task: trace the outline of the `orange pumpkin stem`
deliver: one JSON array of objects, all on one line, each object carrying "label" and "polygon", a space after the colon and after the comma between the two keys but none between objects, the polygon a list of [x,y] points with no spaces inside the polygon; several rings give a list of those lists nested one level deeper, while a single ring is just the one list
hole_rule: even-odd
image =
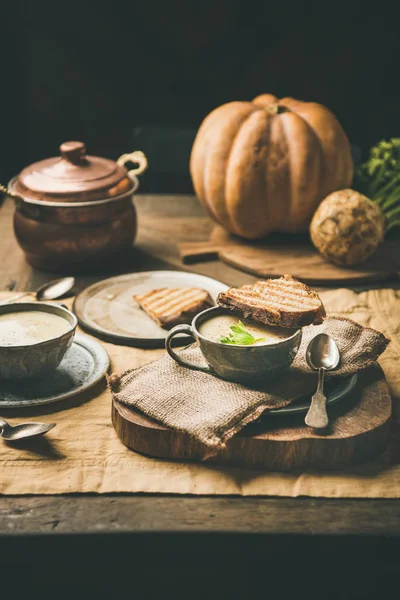
[{"label": "orange pumpkin stem", "polygon": [[266,110],[272,114],[280,114],[288,110],[287,109],[287,108],[281,105],[277,104],[271,104],[266,107]]}]

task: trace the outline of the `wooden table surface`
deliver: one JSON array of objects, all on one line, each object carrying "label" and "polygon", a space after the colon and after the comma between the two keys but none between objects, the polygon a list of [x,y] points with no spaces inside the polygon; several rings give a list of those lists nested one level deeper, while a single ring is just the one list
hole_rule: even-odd
[{"label": "wooden table surface", "polygon": [[[85,584],[90,580],[90,569],[80,570],[78,561],[124,565],[128,558],[135,556],[144,579],[152,572],[146,559],[164,569],[164,577],[179,565],[186,565],[186,578],[200,562],[203,566],[202,582],[220,580],[225,567],[232,574],[237,556],[246,556],[246,569],[255,568],[263,557],[274,565],[274,578],[280,571],[280,565],[295,553],[296,569],[325,554],[319,565],[320,578],[329,567],[328,555],[341,563],[342,573],[347,572],[351,562],[355,589],[364,595],[345,595],[342,588],[341,597],[367,597],[373,588],[368,578],[368,564],[373,561],[375,572],[388,573],[394,564],[393,544],[400,538],[400,500],[287,498],[193,497],[150,495],[113,495],[30,496],[0,497],[0,563],[9,566],[35,564],[35,574],[50,564],[61,570],[73,564]],[[212,224],[196,200],[190,196],[161,196],[138,196],[135,200],[139,217],[139,231],[135,250],[124,265],[119,265],[118,272],[171,268],[183,269],[175,245],[179,241],[200,241],[208,238]],[[13,205],[8,199],[0,209],[0,290],[32,290],[58,275],[33,270],[27,265],[14,237],[12,225]],[[234,285],[252,282],[254,278],[219,262],[183,267]],[[108,582],[103,578],[102,591],[115,590],[112,598],[123,597],[123,588],[107,587],[116,584],[113,576]],[[113,271],[99,275],[78,278],[78,288],[117,272]],[[339,597],[335,587],[340,578],[330,582],[332,597]],[[240,589],[242,579],[238,576],[233,591]],[[219,565],[219,580],[215,576],[215,559]],[[188,552],[192,554],[194,562],[186,564]],[[128,555],[121,556],[121,548],[129,549]],[[359,569],[363,584],[356,575]],[[325,589],[324,597],[331,597]],[[124,579],[120,570],[120,582]]]}]

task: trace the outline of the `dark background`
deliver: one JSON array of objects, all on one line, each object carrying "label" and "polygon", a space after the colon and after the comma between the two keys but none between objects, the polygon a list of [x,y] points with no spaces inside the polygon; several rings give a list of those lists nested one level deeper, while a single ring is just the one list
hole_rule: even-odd
[{"label": "dark background", "polygon": [[381,138],[400,134],[399,20],[394,10],[396,2],[286,2],[274,0],[256,3],[233,0],[196,1],[186,0],[99,1],[61,2],[56,1],[0,0],[1,14],[0,56],[2,77],[0,176],[4,182],[29,163],[58,153],[59,143],[71,139],[84,140],[90,153],[116,158],[123,153],[142,148],[148,156],[150,168],[142,180],[141,191],[192,191],[188,170],[189,152],[196,129],[209,111],[228,100],[247,100],[262,92],[320,102],[328,106],[336,114],[352,141],[364,150]]}]

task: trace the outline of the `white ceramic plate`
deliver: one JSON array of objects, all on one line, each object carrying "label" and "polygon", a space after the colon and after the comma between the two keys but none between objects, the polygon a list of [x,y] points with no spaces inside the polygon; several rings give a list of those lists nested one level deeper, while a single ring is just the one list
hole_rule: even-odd
[{"label": "white ceramic plate", "polygon": [[[142,347],[163,347],[168,332],[156,324],[137,304],[133,296],[150,290],[164,287],[171,288],[196,287],[206,290],[215,302],[218,294],[222,291],[226,290],[228,286],[211,278],[193,273],[177,271],[152,271],[121,275],[100,281],[85,289],[76,297],[73,308],[81,326],[89,331],[94,335],[109,342]],[[187,340],[187,336],[182,336],[182,340]]]},{"label": "white ceramic plate", "polygon": [[30,380],[28,385],[26,380],[19,381],[1,382],[0,397],[0,408],[30,407],[60,401],[71,397],[91,387],[103,378],[109,367],[110,363],[108,355],[104,348],[97,342],[85,336],[76,334],[73,343],[65,355],[58,368],[52,373],[36,380]]}]

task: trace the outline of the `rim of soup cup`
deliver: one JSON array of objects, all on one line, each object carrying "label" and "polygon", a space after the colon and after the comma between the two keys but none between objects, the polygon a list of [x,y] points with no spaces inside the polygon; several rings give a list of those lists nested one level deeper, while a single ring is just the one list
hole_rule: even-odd
[{"label": "rim of soup cup", "polygon": [[[253,344],[249,345],[239,344],[225,344],[221,342],[215,341],[202,335],[199,331],[197,325],[197,321],[209,313],[216,312],[234,317],[234,313],[220,306],[213,306],[203,311],[195,316],[191,324],[197,336],[207,342],[217,346],[226,348],[231,346],[236,348],[251,349],[265,349],[266,347],[271,348],[282,345],[295,338],[301,332],[301,328],[297,328],[293,334],[277,342],[257,345]],[[262,324],[268,327],[273,327],[272,325]],[[294,328],[286,328],[290,330]],[[240,320],[239,315],[237,320]]]}]

